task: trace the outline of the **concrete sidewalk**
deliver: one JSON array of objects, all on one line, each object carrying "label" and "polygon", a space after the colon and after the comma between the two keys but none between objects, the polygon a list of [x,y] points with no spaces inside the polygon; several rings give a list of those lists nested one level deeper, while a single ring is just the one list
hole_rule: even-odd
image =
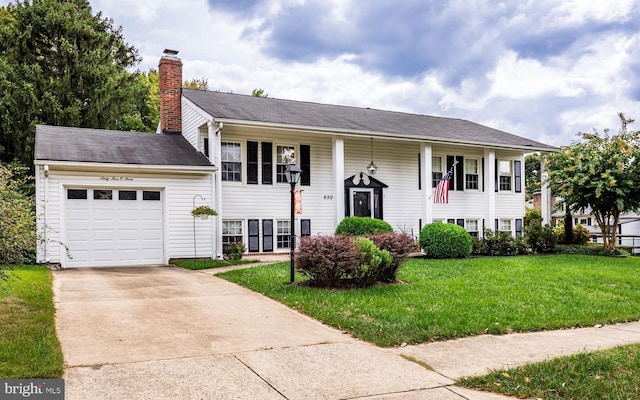
[{"label": "concrete sidewalk", "polygon": [[[76,269],[56,271],[54,285],[58,329],[66,364],[66,399],[405,399],[484,400],[505,398],[494,394],[471,391],[453,386],[453,378],[487,372],[488,368],[498,368],[572,352],[606,347],[640,341],[640,323],[610,327],[494,337],[488,336],[399,348],[383,349],[357,340],[265,297],[211,275],[211,270],[202,273],[171,267],[132,267],[128,268]],[[428,364],[432,371],[408,359],[412,358]]]}]

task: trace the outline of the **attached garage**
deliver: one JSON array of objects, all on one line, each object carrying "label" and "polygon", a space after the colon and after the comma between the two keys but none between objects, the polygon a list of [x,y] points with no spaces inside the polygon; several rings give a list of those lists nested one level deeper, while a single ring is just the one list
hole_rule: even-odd
[{"label": "attached garage", "polygon": [[58,263],[63,267],[97,267],[166,264],[171,258],[216,257],[218,253],[215,237],[217,220],[213,218],[207,221],[195,220],[191,214],[192,207],[205,204],[214,208],[216,169],[203,154],[194,149],[182,135],[176,135],[124,132],[38,125],[36,129],[36,198],[38,226],[41,238],[37,253],[38,262]]},{"label": "attached garage", "polygon": [[73,256],[66,265],[71,266],[99,266],[153,264],[160,264],[164,262],[163,233],[163,218],[162,191],[158,190],[131,188],[79,188],[67,187],[65,191],[65,216],[66,244]]}]

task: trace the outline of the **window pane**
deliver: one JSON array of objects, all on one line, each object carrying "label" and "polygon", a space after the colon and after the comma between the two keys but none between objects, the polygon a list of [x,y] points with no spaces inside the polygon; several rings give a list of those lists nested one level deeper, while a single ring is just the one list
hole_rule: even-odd
[{"label": "window pane", "polygon": [[87,190],[85,189],[68,189],[67,192],[67,198],[70,199],[87,199]]},{"label": "window pane", "polygon": [[158,201],[161,199],[160,191],[143,191],[143,200]]},{"label": "window pane", "polygon": [[511,220],[505,219],[501,219],[500,222],[500,231],[506,231],[511,232]]},{"label": "window pane", "polygon": [[120,190],[118,194],[119,201],[120,200],[136,200],[137,198],[137,193],[135,190],[133,191]]},{"label": "window pane", "polygon": [[221,152],[222,162],[241,162],[241,148],[239,143],[222,143]]},{"label": "window pane", "polygon": [[295,158],[295,152],[294,147],[290,146],[277,146],[277,164],[281,164],[288,165],[291,163],[291,159]]},{"label": "window pane", "polygon": [[94,190],[93,192],[93,196],[94,200],[112,200],[112,190]]},{"label": "window pane", "polygon": [[510,175],[511,173],[511,162],[509,161],[505,161],[501,160],[499,163],[499,173],[502,175]]},{"label": "window pane", "polygon": [[442,172],[442,157],[432,157],[432,172]]},{"label": "window pane", "polygon": [[469,159],[465,160],[465,172],[468,174],[477,174],[478,172],[478,160],[472,159]]}]

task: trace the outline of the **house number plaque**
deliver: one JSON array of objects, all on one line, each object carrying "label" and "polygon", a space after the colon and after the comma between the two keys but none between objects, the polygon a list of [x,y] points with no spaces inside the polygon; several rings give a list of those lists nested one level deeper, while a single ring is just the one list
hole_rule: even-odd
[{"label": "house number plaque", "polygon": [[103,181],[133,181],[133,178],[125,176],[101,176],[99,179]]}]

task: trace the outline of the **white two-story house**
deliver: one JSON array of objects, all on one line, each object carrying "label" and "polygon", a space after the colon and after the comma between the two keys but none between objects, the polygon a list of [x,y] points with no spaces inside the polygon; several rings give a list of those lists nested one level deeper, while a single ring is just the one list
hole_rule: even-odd
[{"label": "white two-story house", "polygon": [[[521,234],[525,206],[524,183],[524,155],[533,152],[549,153],[557,148],[465,120],[406,113],[206,91],[182,89],[182,64],[175,52],[167,51],[160,61],[161,120],[157,135],[39,126],[36,137],[37,194],[39,225],[47,235],[38,253],[39,261],[58,262],[65,266],[165,263],[172,258],[199,257],[221,257],[223,244],[244,241],[250,253],[290,252],[290,186],[286,178],[287,160],[284,153],[292,154],[302,171],[299,185],[302,208],[294,219],[296,235],[332,234],[344,216],[368,216],[385,220],[397,230],[418,236],[421,226],[437,220],[462,225],[474,236],[482,235],[483,227]],[[434,187],[453,166],[448,203],[433,203]],[[191,217],[190,209],[206,203],[218,211],[218,215],[205,221]]]}]

